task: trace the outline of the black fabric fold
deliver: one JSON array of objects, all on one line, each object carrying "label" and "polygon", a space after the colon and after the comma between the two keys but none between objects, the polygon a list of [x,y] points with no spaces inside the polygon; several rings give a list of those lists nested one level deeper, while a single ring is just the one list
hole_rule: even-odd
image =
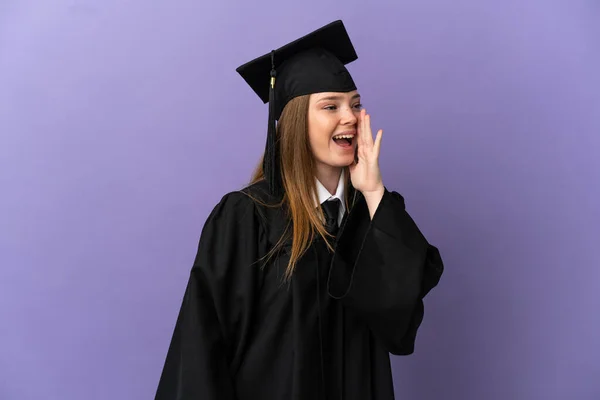
[{"label": "black fabric fold", "polygon": [[422,322],[424,313],[423,299],[430,290],[438,284],[444,268],[438,249],[429,244],[413,220],[406,211],[403,197],[396,192],[390,192],[386,188],[382,199],[371,221],[366,201],[362,196],[355,205],[337,239],[336,250],[332,261],[328,283],[328,291],[330,296],[343,302],[345,306],[355,311],[368,325],[390,353],[398,355],[406,355],[414,352],[414,343],[418,328]]}]

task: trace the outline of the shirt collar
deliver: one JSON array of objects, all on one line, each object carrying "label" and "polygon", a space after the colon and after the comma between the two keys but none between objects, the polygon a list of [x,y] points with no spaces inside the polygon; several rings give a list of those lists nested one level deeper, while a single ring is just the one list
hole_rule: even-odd
[{"label": "shirt collar", "polygon": [[340,205],[338,219],[338,224],[341,222],[345,213],[345,203],[344,201],[345,187],[344,170],[342,170],[340,176],[335,194],[333,195],[324,187],[320,181],[316,178],[317,193],[319,202],[319,204],[323,204],[326,201],[336,198],[340,200]]}]

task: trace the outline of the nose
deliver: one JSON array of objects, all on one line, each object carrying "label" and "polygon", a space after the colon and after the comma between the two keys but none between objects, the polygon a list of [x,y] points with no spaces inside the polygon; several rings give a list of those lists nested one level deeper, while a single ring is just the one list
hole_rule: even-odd
[{"label": "nose", "polygon": [[356,113],[352,108],[353,107],[344,107],[341,114],[341,119],[340,123],[343,125],[355,125],[358,121]]}]

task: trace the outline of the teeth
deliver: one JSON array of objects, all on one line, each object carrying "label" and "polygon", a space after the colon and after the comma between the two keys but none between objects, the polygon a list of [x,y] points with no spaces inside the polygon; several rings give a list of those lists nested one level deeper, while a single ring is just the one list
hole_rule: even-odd
[{"label": "teeth", "polygon": [[333,139],[351,139],[355,136],[353,135],[340,135],[333,137]]}]

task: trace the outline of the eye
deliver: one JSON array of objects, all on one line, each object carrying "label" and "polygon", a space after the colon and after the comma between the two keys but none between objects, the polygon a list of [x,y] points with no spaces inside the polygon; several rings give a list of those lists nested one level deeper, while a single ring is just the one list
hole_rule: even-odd
[{"label": "eye", "polygon": [[332,105],[324,107],[325,110],[335,110],[337,107],[335,105]]},{"label": "eye", "polygon": [[354,108],[358,110],[361,110],[363,106],[361,103],[357,103],[359,104],[354,105]]}]

